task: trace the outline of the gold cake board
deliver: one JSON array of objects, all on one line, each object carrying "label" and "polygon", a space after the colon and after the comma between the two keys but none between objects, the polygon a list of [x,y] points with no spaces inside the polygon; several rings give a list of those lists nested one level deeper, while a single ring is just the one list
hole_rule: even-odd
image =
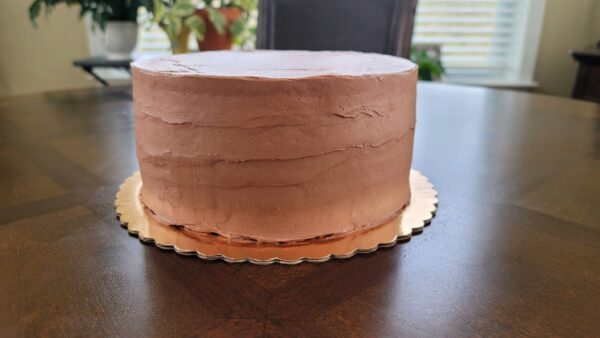
[{"label": "gold cake board", "polygon": [[366,253],[375,251],[380,247],[394,246],[398,241],[407,240],[415,233],[421,232],[434,216],[437,206],[437,193],[428,179],[417,171],[411,170],[410,176],[411,198],[410,204],[400,216],[378,227],[334,239],[308,241],[303,243],[280,245],[269,243],[244,243],[232,242],[222,236],[192,232],[181,227],[162,224],[148,216],[138,196],[142,185],[141,177],[138,171],[124,181],[117,194],[115,203],[117,216],[122,224],[132,234],[138,236],[141,241],[152,243],[162,249],[172,249],[182,255],[194,255],[207,260],[221,259],[230,263],[247,262],[264,265],[273,263],[296,264],[303,262],[324,262],[332,258],[348,258],[358,253]]}]

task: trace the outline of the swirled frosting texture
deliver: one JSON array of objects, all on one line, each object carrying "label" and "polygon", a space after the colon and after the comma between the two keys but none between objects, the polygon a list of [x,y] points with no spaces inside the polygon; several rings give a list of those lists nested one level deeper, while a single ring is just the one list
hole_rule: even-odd
[{"label": "swirled frosting texture", "polygon": [[352,52],[264,51],[243,52],[202,52],[200,53],[138,61],[132,65],[137,152],[143,183],[141,200],[161,222],[186,226],[193,231],[212,232],[234,239],[249,239],[268,242],[300,241],[319,237],[336,236],[378,225],[398,215],[410,199],[409,180],[414,130],[417,69],[410,61],[390,56]]}]

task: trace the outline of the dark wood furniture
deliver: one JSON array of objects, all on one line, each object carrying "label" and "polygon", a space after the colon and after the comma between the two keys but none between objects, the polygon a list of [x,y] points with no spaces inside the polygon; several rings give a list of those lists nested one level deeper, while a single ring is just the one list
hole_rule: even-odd
[{"label": "dark wood furniture", "polygon": [[572,95],[573,98],[592,101],[600,103],[600,45],[597,49],[577,50],[571,51],[571,55],[578,63],[578,69]]},{"label": "dark wood furniture", "polygon": [[600,118],[600,106],[588,102],[524,93],[437,84],[420,84],[418,98],[418,123],[415,142],[414,165],[435,183],[440,199],[437,216],[421,235],[395,247],[341,261],[296,266],[233,264],[188,258],[141,243],[120,226],[114,215],[113,200],[120,183],[137,168],[132,125],[132,106],[129,90],[117,87],[22,96],[0,99],[0,337],[127,336],[143,337],[240,336],[249,337],[407,337],[537,336],[592,337],[600,332]]},{"label": "dark wood furniture", "polygon": [[366,52],[372,52],[409,57],[417,0],[301,0],[259,0],[259,19],[257,31],[257,48],[263,49],[308,50],[352,50]]},{"label": "dark wood furniture", "polygon": [[127,60],[110,60],[102,56],[76,60],[73,63],[74,66],[82,68],[86,72],[91,75],[94,79],[106,87],[110,84],[93,70],[96,68],[114,68],[123,69],[130,73],[130,64],[132,61],[131,59]]}]

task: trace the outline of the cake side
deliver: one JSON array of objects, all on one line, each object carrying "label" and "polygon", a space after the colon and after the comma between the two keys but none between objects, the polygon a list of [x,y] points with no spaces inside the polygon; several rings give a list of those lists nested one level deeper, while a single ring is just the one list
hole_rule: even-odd
[{"label": "cake side", "polygon": [[[284,77],[238,75],[217,76],[187,69],[179,73],[142,65],[133,67],[134,103],[137,149],[143,183],[142,200],[161,222],[183,225],[195,231],[214,232],[232,238],[246,238],[267,242],[297,241],[326,236],[334,236],[378,225],[399,214],[410,198],[408,179],[410,169],[415,121],[416,67],[400,67],[394,62],[390,72],[381,71],[390,56],[382,58],[374,75],[364,69],[327,72],[314,59],[311,66],[324,74],[317,75],[314,69],[306,71],[311,76],[299,76],[298,69],[288,66],[295,74]],[[281,54],[283,59],[293,59],[294,52],[267,52]],[[245,55],[264,52],[243,52],[236,59],[243,65]],[[201,66],[203,52],[199,54],[192,64]],[[372,54],[349,53],[354,58]]]}]

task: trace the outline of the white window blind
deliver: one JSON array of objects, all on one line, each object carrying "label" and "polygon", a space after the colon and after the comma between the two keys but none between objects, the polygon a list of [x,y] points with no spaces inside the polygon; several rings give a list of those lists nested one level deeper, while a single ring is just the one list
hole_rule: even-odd
[{"label": "white window blind", "polygon": [[168,38],[164,32],[156,23],[149,24],[145,24],[140,24],[138,35],[138,40],[134,54],[133,52],[134,58],[141,56],[150,56],[168,54],[170,53],[170,46]]},{"label": "white window blind", "polygon": [[446,71],[445,80],[457,82],[506,83],[532,83],[533,63],[536,56],[543,11],[544,0],[419,0],[417,10],[413,40],[414,44],[441,46],[441,58]]}]

